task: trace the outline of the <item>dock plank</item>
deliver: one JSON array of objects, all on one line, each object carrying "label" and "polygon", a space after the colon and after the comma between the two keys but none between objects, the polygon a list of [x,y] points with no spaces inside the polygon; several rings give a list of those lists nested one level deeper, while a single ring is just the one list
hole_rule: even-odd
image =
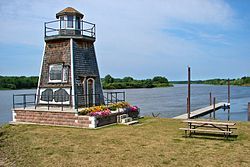
[{"label": "dock plank", "polygon": [[[213,111],[213,105],[212,105],[205,107],[191,112],[190,114],[190,118],[195,118],[206,115],[207,114]],[[215,110],[217,110],[225,106],[230,106],[230,104],[224,102],[220,102],[220,103],[215,104]],[[174,119],[186,119],[188,118],[188,114],[187,113],[174,117]]]}]

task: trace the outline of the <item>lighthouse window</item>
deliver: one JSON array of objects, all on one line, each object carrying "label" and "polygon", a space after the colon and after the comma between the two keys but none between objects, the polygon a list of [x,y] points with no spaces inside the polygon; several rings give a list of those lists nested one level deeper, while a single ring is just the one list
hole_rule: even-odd
[{"label": "lighthouse window", "polygon": [[67,16],[67,27],[69,28],[73,28],[73,16]]},{"label": "lighthouse window", "polygon": [[61,82],[62,80],[62,72],[63,66],[60,64],[52,64],[54,65],[50,65],[49,70],[49,81],[52,82]]},{"label": "lighthouse window", "polygon": [[64,16],[61,16],[60,19],[60,28],[65,28],[65,25]]},{"label": "lighthouse window", "polygon": [[69,66],[67,65],[64,66],[63,64],[53,64],[49,66],[49,82],[52,83],[68,82],[69,78]]},{"label": "lighthouse window", "polygon": [[63,82],[68,82],[69,74],[69,66],[65,66],[64,68],[63,66]]},{"label": "lighthouse window", "polygon": [[76,22],[75,20],[76,27],[75,25],[76,29],[80,29],[80,18],[78,17],[76,17]]}]

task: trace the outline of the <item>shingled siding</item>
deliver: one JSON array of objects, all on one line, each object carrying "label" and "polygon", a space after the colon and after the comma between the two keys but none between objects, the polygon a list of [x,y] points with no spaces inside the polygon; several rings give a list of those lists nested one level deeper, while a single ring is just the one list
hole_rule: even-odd
[{"label": "shingled siding", "polygon": [[16,123],[30,123],[48,125],[64,126],[81,127],[91,127],[91,121],[89,116],[80,116],[77,114],[73,112],[62,112],[54,111],[56,112],[50,111],[45,111],[29,110],[18,109],[14,110],[13,122]]},{"label": "shingled siding", "polygon": [[40,87],[70,87],[71,85],[71,70],[69,70],[69,79],[67,83],[48,83],[49,79],[49,65],[52,64],[64,63],[64,65],[66,65],[70,66],[71,64],[70,44],[70,39],[61,39],[59,40],[55,40],[47,41],[46,43],[44,55],[43,60],[40,82]]},{"label": "shingled siding", "polygon": [[[74,76],[76,85],[75,86],[75,94],[79,94],[79,95],[83,94],[83,90],[82,83],[84,79],[93,78],[95,79],[95,94],[100,94],[100,100],[98,96],[97,95],[95,101],[98,102],[102,103],[104,102],[103,93],[102,89],[101,84],[96,56],[93,42],[86,42],[88,41],[74,39],[73,41],[73,45],[74,71]],[[79,100],[81,99],[78,99],[78,103],[82,103]],[[86,83],[85,85],[85,90],[86,88]]]}]

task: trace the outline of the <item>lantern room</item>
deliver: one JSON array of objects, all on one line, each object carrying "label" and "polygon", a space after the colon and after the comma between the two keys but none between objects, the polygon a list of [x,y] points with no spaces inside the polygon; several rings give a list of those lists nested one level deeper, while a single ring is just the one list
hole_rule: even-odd
[{"label": "lantern room", "polygon": [[95,24],[88,22],[84,21],[83,19],[84,15],[75,9],[71,7],[68,7],[64,9],[56,14],[56,18],[57,20],[46,22],[45,23],[45,37],[56,36],[60,35],[61,36],[70,36],[74,35],[79,36],[79,35],[95,38]]}]

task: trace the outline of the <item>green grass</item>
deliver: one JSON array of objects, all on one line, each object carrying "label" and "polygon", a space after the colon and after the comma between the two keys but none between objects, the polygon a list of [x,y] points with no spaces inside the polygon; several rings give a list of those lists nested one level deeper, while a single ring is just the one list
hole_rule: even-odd
[{"label": "green grass", "polygon": [[208,166],[250,166],[250,123],[237,122],[237,131],[238,137],[225,140],[221,137],[202,136],[195,138],[187,138],[183,137],[184,133],[177,128],[186,126],[179,120],[156,118],[145,118],[140,120],[141,125],[128,126],[116,125],[98,129],[84,129],[30,125],[5,125],[0,128],[0,166],[5,163],[5,166],[59,166],[115,166]]}]

